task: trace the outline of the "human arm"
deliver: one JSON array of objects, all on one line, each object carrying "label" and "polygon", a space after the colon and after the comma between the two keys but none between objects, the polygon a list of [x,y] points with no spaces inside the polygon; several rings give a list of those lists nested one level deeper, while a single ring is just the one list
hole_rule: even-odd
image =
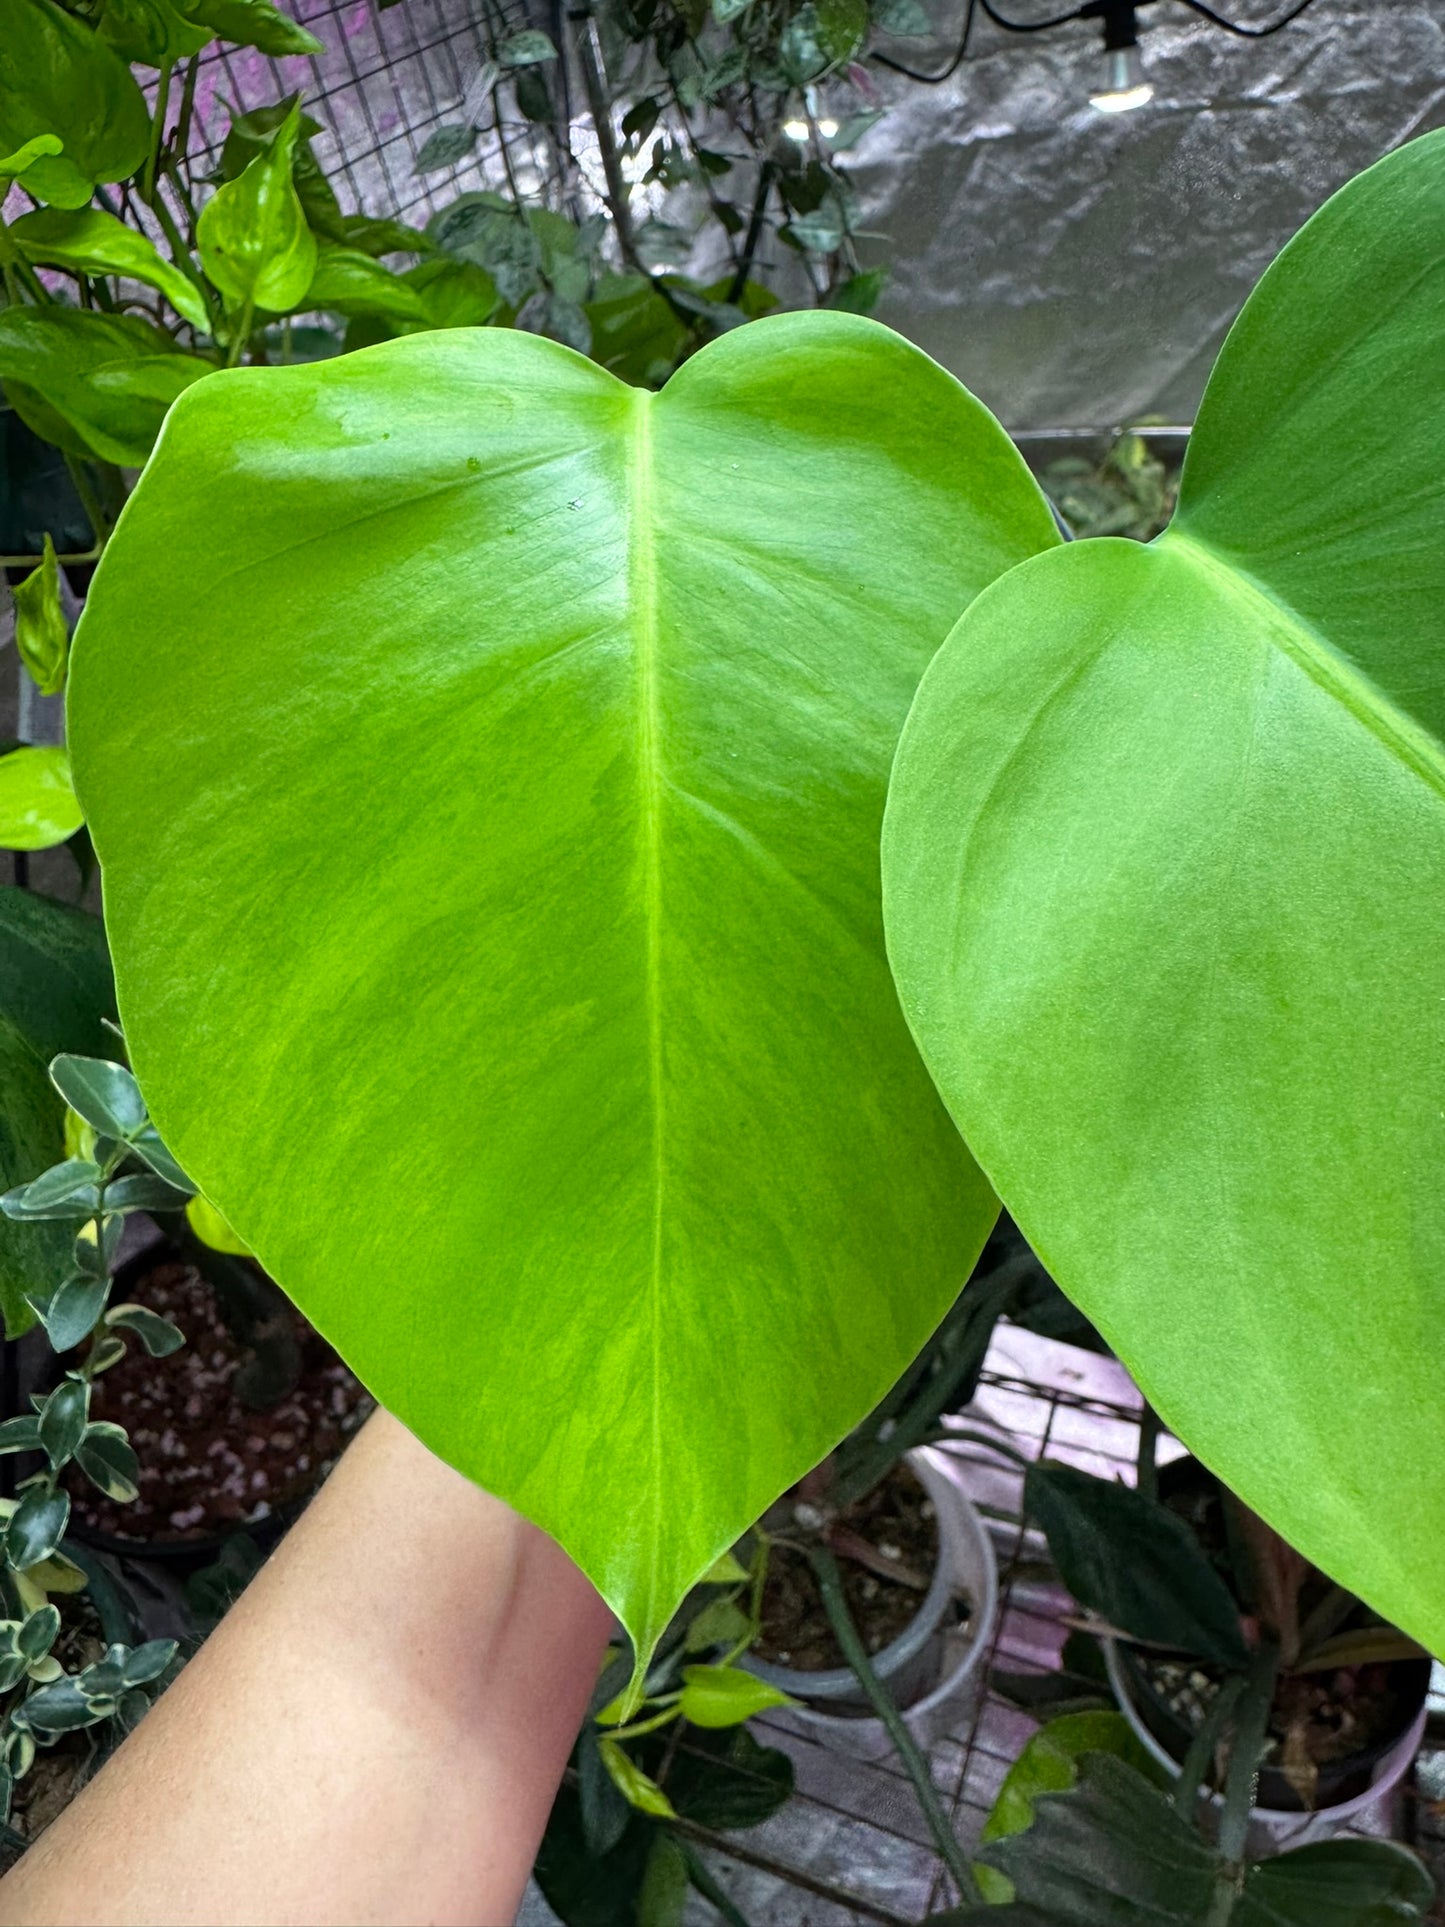
[{"label": "human arm", "polygon": [[0,1918],[10,1927],[213,1924],[468,1923],[497,1927],[512,1920],[612,1624],[596,1591],[552,1540],[433,1457],[392,1417],[379,1411],[362,1430],[322,1492],[211,1639],[91,1785],[0,1884]]}]

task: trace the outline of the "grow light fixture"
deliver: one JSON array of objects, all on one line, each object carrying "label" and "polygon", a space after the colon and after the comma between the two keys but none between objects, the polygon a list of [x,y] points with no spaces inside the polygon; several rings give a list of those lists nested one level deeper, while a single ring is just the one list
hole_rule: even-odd
[{"label": "grow light fixture", "polygon": [[1138,41],[1138,24],[1135,4],[1110,4],[1103,9],[1104,44],[1106,71],[1104,87],[1090,96],[1090,105],[1099,112],[1113,114],[1131,111],[1143,107],[1153,98],[1154,89],[1145,77]]},{"label": "grow light fixture", "polygon": [[[1103,21],[1107,69],[1104,87],[1091,97],[1091,104],[1102,113],[1117,113],[1141,107],[1154,97],[1152,85],[1146,80],[1138,45],[1137,9],[1158,0],[1084,0],[1066,11],[1033,18],[1017,18],[1001,11],[994,0],[966,0],[963,24],[956,51],[944,67],[933,72],[915,68],[879,50],[872,55],[880,64],[931,86],[949,80],[969,54],[969,44],[976,17],[980,14],[1005,32],[1023,35],[1051,31],[1078,21],[1095,19]],[[1263,39],[1284,29],[1302,15],[1315,0],[1293,0],[1276,18],[1257,24],[1234,20],[1206,0],[1178,0],[1179,4],[1216,27],[1243,39]]]}]

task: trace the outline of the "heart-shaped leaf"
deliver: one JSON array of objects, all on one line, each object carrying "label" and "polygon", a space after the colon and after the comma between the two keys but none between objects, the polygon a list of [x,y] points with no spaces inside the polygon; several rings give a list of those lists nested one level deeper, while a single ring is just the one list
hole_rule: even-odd
[{"label": "heart-shaped leaf", "polygon": [[298,143],[304,139],[299,101],[294,101],[265,148],[235,178],[222,184],[202,211],[197,227],[197,243],[205,273],[230,305],[248,315],[254,306],[282,314],[301,304],[317,262],[317,247],[292,176]]},{"label": "heart-shaped leaf", "polygon": [[500,329],[413,335],[350,359],[215,376],[176,412],[98,572],[74,651],[69,725],[99,854],[131,1056],[156,1123],[188,1174],[386,1402],[441,1455],[545,1525],[588,1570],[646,1652],[690,1584],[891,1385],[961,1286],[996,1211],[909,1043],[883,954],[876,846],[889,761],[916,680],[956,610],[1010,563],[1054,539],[1044,502],[996,424],[951,378],[888,331],[852,317],[807,315],[760,322],[715,342],[654,397],[547,341]]},{"label": "heart-shaped leaf", "polygon": [[0,35],[0,154],[22,149],[40,136],[56,136],[64,144],[61,153],[32,157],[25,170],[27,184],[40,197],[66,207],[84,206],[95,182],[117,182],[139,170],[147,154],[150,123],[145,101],[127,66],[91,27],[50,0],[6,0],[3,31]]},{"label": "heart-shaped leaf", "polygon": [[1445,1649],[1445,1592],[1437,1549],[1445,1526],[1445,1394],[1435,1340],[1445,1315],[1445,748],[1445,355],[1445,134],[1432,134],[1387,158],[1337,194],[1283,253],[1249,301],[1213,373],[1189,451],[1176,521],[1152,546],[1090,540],[1029,563],[972,607],[926,676],[901,744],[884,835],[889,950],[913,1030],[961,1130],[1048,1269],[1115,1346],[1169,1424],[1218,1475],[1309,1557],[1438,1652]]}]

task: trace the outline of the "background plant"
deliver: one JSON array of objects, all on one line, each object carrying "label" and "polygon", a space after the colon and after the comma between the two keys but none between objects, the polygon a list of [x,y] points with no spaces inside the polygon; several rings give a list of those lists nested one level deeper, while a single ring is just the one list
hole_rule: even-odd
[{"label": "background plant", "polygon": [[32,1289],[26,1298],[58,1358],[77,1356],[48,1391],[35,1395],[33,1411],[0,1422],[0,1452],[42,1458],[40,1466],[21,1480],[17,1497],[0,1501],[5,1522],[0,1577],[5,1616],[0,1623],[0,1817],[7,1820],[14,1786],[31,1769],[37,1751],[71,1733],[104,1728],[111,1737],[129,1730],[149,1706],[148,1691],[170,1668],[177,1644],[169,1639],[107,1645],[100,1657],[68,1673],[52,1652],[62,1628],[62,1611],[51,1599],[81,1592],[87,1576],[63,1551],[71,1507],[61,1476],[71,1467],[110,1500],[124,1503],[137,1497],[138,1462],[122,1426],[90,1418],[91,1389],[97,1377],[121,1361],[132,1338],[152,1356],[164,1357],[184,1343],[175,1326],[139,1304],[110,1304],[110,1271],[126,1217],[136,1211],[178,1208],[192,1192],[152,1127],[134,1080],[121,1064],[61,1054],[50,1065],[51,1080],[74,1120],[75,1154],[0,1198],[0,1210],[15,1224],[60,1227],[70,1244],[70,1266],[52,1290]]}]

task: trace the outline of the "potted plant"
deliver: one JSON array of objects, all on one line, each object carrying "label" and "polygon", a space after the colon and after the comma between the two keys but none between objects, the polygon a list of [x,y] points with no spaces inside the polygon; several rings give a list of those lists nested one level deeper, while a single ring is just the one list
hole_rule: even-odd
[{"label": "potted plant", "polygon": [[797,1703],[787,1717],[815,1737],[868,1757],[878,1757],[893,1744],[840,1639],[833,1586],[840,1587],[861,1646],[915,1738],[927,1746],[956,1713],[989,1648],[998,1603],[996,1565],[986,1529],[966,1493],[959,1461],[938,1446],[956,1432],[945,1420],[971,1400],[997,1319],[1008,1309],[1017,1283],[1017,1267],[1006,1264],[990,1272],[981,1266],[933,1337],[890,1393],[838,1448],[763,1515],[756,1532],[767,1556],[744,1665]]},{"label": "potted plant", "polygon": [[153,1129],[129,1072],[105,1060],[60,1054],[49,1069],[57,1093],[97,1132],[93,1157],[66,1159],[0,1198],[8,1222],[62,1231],[68,1245],[68,1264],[54,1288],[31,1291],[29,1305],[60,1359],[71,1359],[50,1389],[33,1397],[33,1411],[0,1422],[0,1453],[18,1456],[23,1474],[16,1496],[0,1500],[0,1608],[0,1815],[7,1849],[21,1851],[83,1783],[110,1745],[140,1718],[176,1655],[175,1640],[141,1640],[134,1614],[97,1556],[67,1539],[72,1505],[66,1482],[71,1470],[119,1504],[136,1498],[139,1463],[123,1428],[94,1414],[96,1386],[123,1360],[133,1339],[152,1356],[167,1356],[184,1342],[178,1329],[139,1304],[111,1302],[111,1267],[127,1215],[185,1196],[185,1182]]},{"label": "potted plant", "polygon": [[[979,875],[989,914],[1020,915],[1046,879],[1062,924],[1051,947],[1000,942],[975,960],[1001,1016],[994,1028],[957,962],[977,926],[948,919],[976,859],[948,786],[978,783],[1001,810],[1014,768],[991,721],[1015,697],[1010,647],[1037,651],[1025,742],[1049,690],[1050,649],[1080,650],[1165,600],[1191,639],[1181,692],[1150,715],[1196,775],[1216,744],[1185,697],[1202,687],[1247,721],[1256,686],[1234,660],[1210,677],[1223,634],[1309,706],[1317,685],[1286,650],[1325,591],[1286,564],[1273,593],[1299,615],[1286,635],[1229,550],[1289,502],[1353,642],[1359,582],[1381,576],[1411,637],[1437,562],[1422,502],[1439,471],[1428,410],[1405,450],[1312,474],[1331,512],[1284,490],[1260,503],[1252,411],[1319,358],[1331,379],[1309,395],[1366,434],[1350,328],[1368,311],[1395,359],[1428,386],[1417,256],[1433,247],[1442,139],[1427,135],[1345,189],[1283,255],[1230,339],[1192,444],[1175,521],[1155,543],[1056,543],[1047,507],[1001,434],[939,370],[857,316],[773,316],[711,342],[658,397],[625,388],[560,347],[511,330],[437,331],[329,362],[200,382],[184,395],[95,582],[76,648],[69,708],[140,1072],[182,1155],[232,1222],[394,1407],[447,1456],[555,1530],[625,1614],[642,1667],[690,1583],[880,1397],[936,1325],[997,1209],[985,1168],[1058,1282],[1095,1314],[1094,1266],[1119,1284],[1097,1325],[1149,1385],[1151,1363],[1248,1500],[1303,1529],[1289,1534],[1413,1632],[1435,1611],[1417,1551],[1407,1573],[1359,1504],[1320,1495],[1239,1428],[1236,1400],[1274,1437],[1257,1379],[1192,1370],[1170,1319],[1190,1319],[1200,1357],[1219,1345],[1202,1249],[1164,1312],[1127,1319],[1142,1290],[1123,1235],[1088,1240],[1078,1227],[1120,1195],[1113,1179],[1074,1184],[1068,1159],[1097,1149],[1089,1085],[1061,1084],[1039,1036],[1061,1021],[1103,1085],[1147,1061],[1098,1050],[1087,971],[1051,1002],[1047,969],[1078,957],[1068,842],[992,815],[1008,856]],[[380,1195],[402,1170],[447,1200],[423,1217],[405,1299],[379,1246],[328,1225],[322,1164]],[[1343,1344],[1333,1204],[1318,1184],[1308,1311],[1270,1324],[1272,1373],[1294,1385],[1298,1329]],[[1279,1238],[1300,1197],[1297,1159],[1353,1107],[1342,1098],[1268,1134],[1268,1168],[1231,1188]],[[895,765],[882,851],[891,964],[923,1055],[982,1164],[946,1135],[901,1036],[878,942],[875,835],[898,721],[926,664]],[[1359,735],[1338,705],[1299,724],[1415,783],[1415,735]],[[1362,551],[1339,535],[1367,471],[1374,531],[1403,516],[1425,587],[1407,594],[1394,545]],[[1391,1342],[1371,1355],[1401,1425],[1434,1408],[1416,1349]],[[1330,1008],[1320,945],[1260,943],[1225,974],[1302,971]],[[1177,1148],[1188,1210],[1152,1206],[1159,1235],[1198,1236],[1206,1171],[1188,1131]],[[1267,844],[1280,943],[1323,899],[1291,896],[1304,830],[1287,860]],[[1154,791],[1112,729],[1119,782],[1142,784],[1118,831],[1155,834]],[[398,631],[366,613],[405,564],[408,683],[398,689]],[[175,714],[144,786],[119,749],[126,728]],[[1116,1161],[1143,1212],[1152,1164],[1121,1108]],[[1414,1157],[1381,1093],[1361,1158]],[[1416,997],[1431,954],[1417,930],[1388,985]],[[210,1101],[243,1040],[253,1072],[243,1105]],[[1125,1023],[1141,983],[1137,918],[1114,1012]],[[1229,894],[1213,870],[1188,905],[1210,931]],[[1039,773],[1027,796],[1045,816],[1082,794]],[[1208,1110],[1214,1091],[1192,1025],[1187,1095]],[[538,1373],[568,1424],[538,1443]],[[1119,643],[1144,682],[1178,663]],[[1152,846],[1139,889],[1164,888],[1169,850]],[[1100,901],[1135,870],[1097,858]],[[1342,1031],[1306,1040],[1333,1077]],[[1098,611],[1083,641],[1064,576]],[[1169,983],[1181,998],[1198,987],[1187,946]],[[1363,807],[1329,819],[1343,838],[1367,836]],[[1016,595],[1020,620],[967,644]],[[827,1331],[826,1368],[798,1367],[816,1333]],[[1250,1020],[1301,1007],[1259,991]],[[1034,1030],[1013,1022],[1025,990],[1041,999]],[[1378,869],[1359,847],[1348,871],[1362,891]],[[1228,830],[1235,785],[1208,789]],[[1212,1145],[1244,1142],[1213,1114]]]},{"label": "potted plant", "polygon": [[1378,1922],[1421,1922],[1434,1916],[1435,1884],[1417,1856],[1393,1842],[1358,1837],[1309,1843],[1260,1858],[1247,1847],[1248,1811],[1263,1705],[1257,1682],[1241,1694],[1232,1726],[1218,1736],[1228,1760],[1227,1787],[1216,1829],[1205,1831],[1193,1783],[1167,1790],[1158,1768],[1118,1713],[1080,1712],[1053,1719],[1034,1733],[1009,1770],[986,1823],[974,1872],[984,1898],[929,1917],[935,1927],[1037,1927],[1043,1922],[1094,1927],[1145,1919],[1186,1927],[1317,1927],[1326,1920],[1348,1927]]},{"label": "potted plant", "polygon": [[1062,1578],[1101,1634],[1111,1687],[1142,1748],[1162,1767],[1222,1799],[1229,1761],[1220,1739],[1247,1684],[1267,1696],[1253,1817],[1278,1841],[1319,1838],[1384,1796],[1408,1769],[1420,1744],[1432,1662],[1424,1650],[1318,1571],[1194,1460],[1186,1456],[1161,1468],[1155,1497],[1147,1458],[1143,1491],[1045,1461],[1031,1468],[1025,1480],[1025,1506],[1044,1530]]},{"label": "potted plant", "polygon": [[71,1481],[76,1535],[115,1555],[196,1570],[215,1558],[233,1535],[244,1530],[267,1549],[300,1513],[373,1403],[355,1378],[252,1261],[204,1245],[180,1218],[161,1219],[172,1228],[120,1265],[115,1290],[185,1328],[190,1341],[185,1355],[161,1363],[135,1353],[106,1377],[96,1396],[96,1414],[126,1426],[143,1457],[138,1496],[124,1507]]}]

